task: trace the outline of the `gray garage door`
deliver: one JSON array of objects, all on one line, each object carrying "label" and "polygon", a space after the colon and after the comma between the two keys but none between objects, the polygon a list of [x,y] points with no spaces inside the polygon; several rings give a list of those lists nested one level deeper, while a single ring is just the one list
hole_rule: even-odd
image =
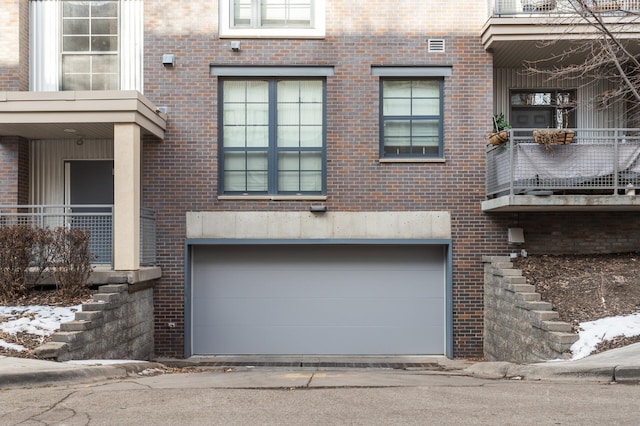
[{"label": "gray garage door", "polygon": [[192,355],[218,354],[443,354],[445,349],[445,249],[441,246],[390,246],[368,245],[360,246],[265,245],[259,246],[195,246],[193,251],[191,324],[192,328]]}]

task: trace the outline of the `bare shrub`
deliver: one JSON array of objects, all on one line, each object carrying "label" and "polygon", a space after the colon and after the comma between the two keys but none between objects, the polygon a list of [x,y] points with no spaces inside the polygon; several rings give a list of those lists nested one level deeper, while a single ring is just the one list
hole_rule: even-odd
[{"label": "bare shrub", "polygon": [[6,300],[20,297],[25,295],[28,289],[27,276],[29,267],[33,258],[32,248],[35,242],[35,236],[32,228],[25,225],[13,225],[0,228],[0,299]]},{"label": "bare shrub", "polygon": [[90,235],[89,231],[78,228],[65,228],[61,227],[54,230],[52,236],[52,247],[54,252],[55,260],[53,266],[53,275],[55,279],[58,290],[66,297],[82,297],[89,294],[88,279],[92,271],[91,263],[92,259],[89,249],[89,241]]}]

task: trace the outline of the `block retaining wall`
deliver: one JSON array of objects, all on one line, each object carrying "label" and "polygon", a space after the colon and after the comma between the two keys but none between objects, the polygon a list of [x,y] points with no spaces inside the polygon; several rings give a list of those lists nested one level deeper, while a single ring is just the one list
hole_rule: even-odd
[{"label": "block retaining wall", "polygon": [[34,352],[38,358],[65,361],[75,359],[125,359],[148,360],[154,355],[154,344],[153,289],[151,283],[141,283],[136,285],[120,284],[101,285],[91,301],[83,304],[81,311],[75,313],[75,320],[61,324],[60,331],[53,334],[51,341],[37,348]]},{"label": "block retaining wall", "polygon": [[509,257],[483,257],[485,272],[485,290],[484,357],[490,361],[529,362],[562,358],[569,350],[572,344],[578,340],[578,335],[572,332],[570,324],[560,321],[558,313],[553,311],[550,303],[542,301],[539,293],[535,292],[535,286],[527,284],[521,270],[515,269]]}]

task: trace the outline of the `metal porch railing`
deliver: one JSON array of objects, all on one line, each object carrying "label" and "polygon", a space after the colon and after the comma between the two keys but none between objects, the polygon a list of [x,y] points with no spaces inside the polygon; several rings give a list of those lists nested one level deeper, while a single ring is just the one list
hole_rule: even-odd
[{"label": "metal porch railing", "polygon": [[[113,205],[0,205],[0,226],[23,225],[54,228],[59,227],[75,227],[89,230],[90,234],[89,248],[94,258],[93,264],[108,265],[113,266]],[[152,210],[143,208],[141,212],[140,225],[141,231],[140,244],[141,265],[154,265],[156,260],[156,221],[155,214]]]},{"label": "metal porch railing", "polygon": [[486,194],[488,198],[505,195],[538,194],[542,191],[560,194],[621,194],[640,187],[640,129],[574,129],[575,135],[570,144],[554,144],[547,147],[534,141],[532,129],[510,129],[509,140],[500,146],[486,145]]},{"label": "metal porch railing", "polygon": [[[489,13],[493,16],[509,16],[539,14],[547,14],[551,15],[562,14],[575,14],[579,3],[575,0],[489,0]],[[615,14],[624,14],[628,12],[636,12],[640,10],[640,0],[599,0],[596,2],[585,2],[589,7],[593,7],[597,12]]]}]

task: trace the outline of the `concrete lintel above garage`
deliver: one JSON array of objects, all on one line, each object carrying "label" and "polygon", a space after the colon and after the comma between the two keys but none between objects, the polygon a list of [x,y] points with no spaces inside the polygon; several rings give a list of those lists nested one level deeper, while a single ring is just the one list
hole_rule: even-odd
[{"label": "concrete lintel above garage", "polygon": [[488,200],[482,201],[482,211],[486,213],[538,212],[582,212],[586,211],[591,212],[640,211],[640,196],[619,195],[507,195]]},{"label": "concrete lintel above garage", "polygon": [[330,211],[318,213],[306,212],[264,212],[246,211],[244,212],[188,212],[186,220],[187,224],[187,238],[198,239],[208,238],[225,239],[451,239],[451,220],[450,213],[445,211],[383,212],[334,212]]}]

